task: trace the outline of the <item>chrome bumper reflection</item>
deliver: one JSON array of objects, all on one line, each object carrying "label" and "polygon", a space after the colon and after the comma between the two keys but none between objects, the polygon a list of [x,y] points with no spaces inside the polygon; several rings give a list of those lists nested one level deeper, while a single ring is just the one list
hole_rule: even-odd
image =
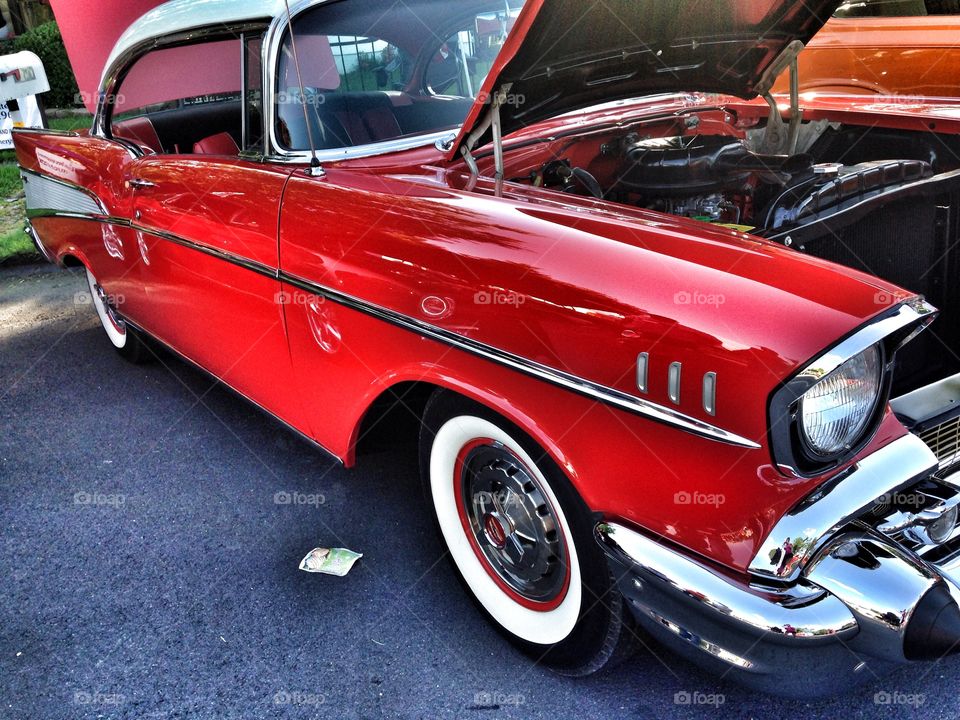
[{"label": "chrome bumper reflection", "polygon": [[768,536],[750,565],[750,571],[759,576],[781,581],[792,581],[798,578],[805,565],[810,561],[838,529],[862,513],[881,496],[895,492],[933,473],[938,467],[937,459],[927,445],[915,435],[908,434],[861,460],[853,469],[838,475],[819,487],[780,520]]}]

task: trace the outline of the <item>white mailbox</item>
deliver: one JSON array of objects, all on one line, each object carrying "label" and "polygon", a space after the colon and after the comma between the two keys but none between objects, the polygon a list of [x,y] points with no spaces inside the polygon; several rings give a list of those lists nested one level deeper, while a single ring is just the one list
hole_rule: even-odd
[{"label": "white mailbox", "polygon": [[24,51],[9,55],[0,56],[0,100],[9,101],[37,95],[50,90],[50,86],[41,60],[36,54],[28,51]]},{"label": "white mailbox", "polygon": [[0,56],[0,125],[0,149],[9,149],[13,147],[11,131],[13,127],[45,127],[44,116],[36,96],[51,89],[41,60],[36,54],[28,51],[13,54]]}]

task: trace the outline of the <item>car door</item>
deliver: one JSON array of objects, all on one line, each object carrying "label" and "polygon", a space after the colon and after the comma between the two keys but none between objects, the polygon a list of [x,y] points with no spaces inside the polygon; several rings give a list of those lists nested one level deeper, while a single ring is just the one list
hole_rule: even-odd
[{"label": "car door", "polygon": [[[134,318],[146,331],[287,423],[304,430],[301,405],[293,386],[279,282],[277,232],[281,198],[291,170],[286,167],[269,166],[240,152],[254,149],[260,135],[248,126],[250,98],[260,97],[241,88],[241,66],[248,67],[247,58],[259,56],[259,39],[243,37],[157,51],[145,55],[132,69],[120,87],[117,110],[145,107],[153,111],[138,115],[133,133],[128,118],[112,124],[113,130],[137,136],[146,153],[124,168],[124,182],[130,193],[131,227],[141,259],[140,275],[146,297],[145,306]],[[210,72],[190,74],[190,69],[214,67]],[[179,85],[161,78],[184,79]],[[250,68],[249,77],[256,77],[259,71]]]}]

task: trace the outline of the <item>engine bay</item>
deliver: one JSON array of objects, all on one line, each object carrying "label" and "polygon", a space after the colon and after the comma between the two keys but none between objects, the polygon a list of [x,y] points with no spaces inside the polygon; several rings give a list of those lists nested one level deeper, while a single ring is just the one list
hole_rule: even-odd
[{"label": "engine bay", "polygon": [[[568,158],[552,159],[519,180],[567,193],[583,195],[734,228],[767,238],[794,241],[789,232],[835,218],[848,209],[881,197],[887,202],[920,189],[915,185],[935,176],[932,161],[916,157],[863,160],[847,163],[840,160],[826,160],[809,151],[787,155],[762,152],[750,136],[688,134],[656,137],[630,133],[600,145],[598,156],[585,167],[577,166]],[[595,176],[596,167],[613,168],[613,172]]]}]

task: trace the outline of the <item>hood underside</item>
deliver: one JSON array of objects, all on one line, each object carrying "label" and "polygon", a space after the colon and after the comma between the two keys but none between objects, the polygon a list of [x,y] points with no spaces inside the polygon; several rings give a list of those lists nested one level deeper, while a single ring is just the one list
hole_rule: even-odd
[{"label": "hood underside", "polygon": [[[778,60],[787,49],[809,41],[830,17],[841,0],[529,0],[511,36],[487,78],[479,99],[465,124],[455,151],[482,123],[494,92],[510,85],[508,96],[499,113],[504,135],[554,116],[609,101],[662,93],[693,91],[724,93],[749,99],[767,91],[775,78],[769,75],[783,69]],[[479,137],[476,146],[491,141],[489,130]]]}]

